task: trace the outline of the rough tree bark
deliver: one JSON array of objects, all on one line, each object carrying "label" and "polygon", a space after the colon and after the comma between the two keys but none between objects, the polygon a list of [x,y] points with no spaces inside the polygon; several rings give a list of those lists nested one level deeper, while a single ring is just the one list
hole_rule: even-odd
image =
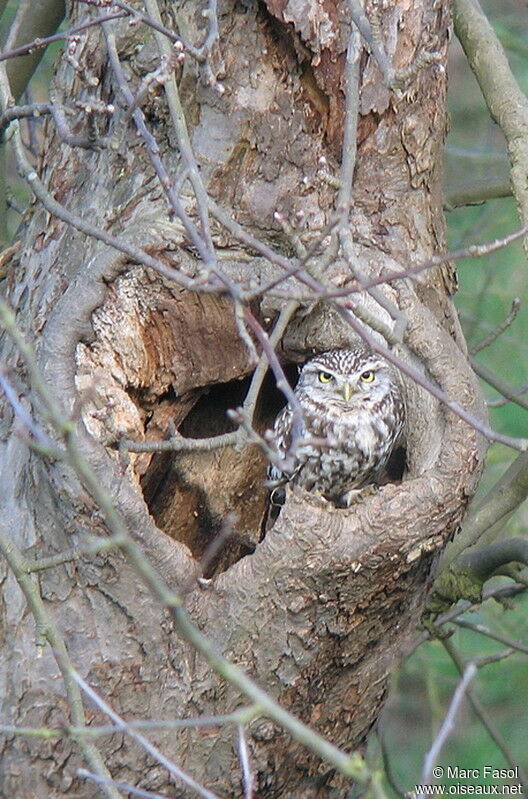
[{"label": "rough tree bark", "polygon": [[[241,665],[279,701],[347,751],[361,744],[381,709],[390,671],[420,619],[435,558],[460,524],[479,477],[484,451],[483,440],[473,429],[408,380],[407,471],[402,482],[389,484],[351,509],[329,512],[303,494],[289,493],[279,519],[260,542],[266,503],[265,460],[257,448],[123,458],[113,444],[119,434],[139,441],[166,437],[173,424],[187,435],[203,437],[231,429],[224,411],[241,404],[255,365],[237,327],[229,294],[193,292],[152,272],[50,215],[36,202],[26,221],[17,265],[10,272],[7,296],[36,351],[47,381],[69,414],[83,408],[76,428],[82,449],[148,557],[175,589],[190,582],[198,558],[231,511],[236,512],[236,538],[206,590],[192,582],[186,601],[191,615],[224,655]],[[344,112],[343,68],[350,30],[346,2],[260,3],[223,0],[218,10],[219,38],[207,62],[225,91],[211,86],[206,68],[188,56],[177,78],[191,141],[208,194],[250,233],[288,255],[290,248],[275,212],[298,228],[307,247],[330,222],[335,209],[336,190],[324,173],[339,174]],[[420,53],[436,51],[440,59],[418,70],[398,93],[387,88],[363,44],[358,149],[350,220],[354,267],[369,278],[418,264],[444,248],[440,154],[446,125],[444,68],[450,21],[447,0],[388,0],[380,19],[385,45],[396,68],[406,68]],[[122,556],[112,551],[46,571],[39,576],[40,589],[83,676],[126,718],[169,718],[229,712],[243,702],[175,633],[169,620]],[[176,218],[169,222],[165,199],[109,65],[103,31],[93,27],[74,52],[80,69],[60,61],[54,95],[67,105],[99,99],[116,107],[104,132],[113,146],[94,151],[66,146],[48,123],[39,173],[54,198],[91,223],[193,275],[201,267]],[[29,451],[17,421],[6,406],[2,420],[1,518],[24,553],[41,556],[82,544],[87,533],[105,535],[104,521],[69,468]],[[472,413],[481,414],[481,404],[450,298],[449,272],[438,268],[382,286],[383,295],[407,314],[405,341],[394,350]],[[3,563],[2,719],[24,726],[68,724],[68,710],[51,650],[35,660],[34,623],[12,577]],[[247,730],[259,796],[344,796],[346,781],[276,726],[260,719]],[[71,739],[53,743],[16,738],[2,743],[4,796],[95,796],[97,791],[74,775],[81,760]],[[221,796],[240,796],[240,774],[231,727],[155,734],[168,756]],[[355,334],[330,303],[309,303],[290,323],[280,351],[285,363],[354,339]],[[108,739],[104,755],[112,776],[151,790],[172,791],[167,774],[127,740],[117,735]],[[111,23],[125,75],[134,89],[160,62],[152,29],[123,20]],[[232,281],[258,284],[282,272],[215,222],[213,236],[222,270]],[[178,173],[179,153],[161,87],[143,105],[171,177]],[[202,3],[162,4],[164,23],[195,44],[203,39]],[[324,271],[326,286],[356,286],[349,262],[338,253]],[[270,295],[254,299],[251,312],[270,330],[284,300]],[[277,409],[277,397],[270,383],[258,408],[258,425],[264,429]],[[348,298],[390,323],[390,316],[361,292]],[[69,11],[74,22],[98,11],[75,2]],[[1,361],[17,367],[17,353],[6,338]],[[180,193],[191,216],[193,195],[185,182]]]}]

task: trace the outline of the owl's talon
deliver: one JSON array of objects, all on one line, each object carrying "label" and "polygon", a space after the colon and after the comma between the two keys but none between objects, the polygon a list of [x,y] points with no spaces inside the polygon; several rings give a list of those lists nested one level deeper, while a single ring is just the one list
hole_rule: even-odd
[{"label": "owl's talon", "polygon": [[362,501],[367,497],[376,494],[379,488],[379,486],[375,484],[371,484],[359,489],[353,489],[343,495],[339,501],[338,507],[344,508],[348,508]]},{"label": "owl's talon", "polygon": [[331,512],[336,509],[334,504],[323,495],[319,492],[305,492],[308,493],[310,498],[309,501],[313,504],[318,506],[326,511]]}]

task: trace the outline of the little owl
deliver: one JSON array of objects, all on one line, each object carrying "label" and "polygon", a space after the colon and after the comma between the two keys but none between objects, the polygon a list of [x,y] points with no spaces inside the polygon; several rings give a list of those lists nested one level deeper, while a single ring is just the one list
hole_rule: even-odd
[{"label": "little owl", "polygon": [[404,405],[398,380],[392,368],[383,358],[359,346],[348,349],[336,349],[325,352],[311,359],[303,366],[294,392],[303,414],[288,404],[275,419],[273,440],[285,466],[273,465],[270,470],[271,478],[314,492],[339,505],[349,505],[357,490],[378,480],[401,434],[404,421]]}]

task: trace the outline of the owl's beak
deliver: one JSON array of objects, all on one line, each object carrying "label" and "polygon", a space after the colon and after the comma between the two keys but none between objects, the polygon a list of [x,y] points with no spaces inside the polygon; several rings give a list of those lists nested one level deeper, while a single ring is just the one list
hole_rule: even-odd
[{"label": "owl's beak", "polygon": [[353,392],[352,387],[350,383],[345,383],[342,390],[342,394],[346,402],[347,402],[351,399]]}]

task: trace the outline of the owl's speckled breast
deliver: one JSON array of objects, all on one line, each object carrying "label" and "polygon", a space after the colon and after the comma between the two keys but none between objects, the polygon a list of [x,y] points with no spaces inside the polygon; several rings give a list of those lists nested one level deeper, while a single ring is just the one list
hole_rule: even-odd
[{"label": "owl's speckled breast", "polygon": [[333,501],[339,501],[346,493],[375,482],[383,470],[400,436],[404,421],[404,406],[398,381],[394,371],[385,360],[361,347],[348,350],[331,350],[307,361],[301,372],[295,393],[303,412],[303,428],[294,439],[294,412],[288,404],[277,417],[274,427],[275,442],[279,453],[291,466],[281,472],[276,466],[272,470],[272,478],[280,478],[306,490],[316,492]]}]

